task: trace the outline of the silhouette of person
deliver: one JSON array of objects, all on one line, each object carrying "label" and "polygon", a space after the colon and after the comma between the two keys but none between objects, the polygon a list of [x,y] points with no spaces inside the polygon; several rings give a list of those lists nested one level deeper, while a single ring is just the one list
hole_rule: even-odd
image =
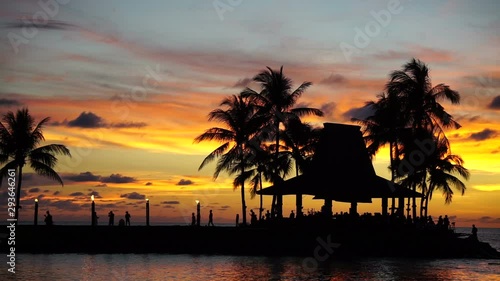
[{"label": "silhouette of person", "polygon": [[45,216],[44,214],[45,218],[44,220],[46,224],[46,225],[50,226],[53,225],[53,221],[52,216],[48,210],[47,209]]},{"label": "silhouette of person", "polygon": [[113,211],[111,211],[108,213],[109,221],[109,226],[113,226],[114,224],[114,215]]},{"label": "silhouette of person", "polygon": [[443,228],[447,230],[449,228],[450,222],[447,216],[446,214],[443,220]]},{"label": "silhouette of person", "polygon": [[130,226],[130,218],[131,216],[128,212],[127,210],[125,216],[126,225]]},{"label": "silhouette of person", "polygon": [[191,226],[195,226],[196,224],[196,219],[194,211],[192,214],[192,221]]},{"label": "silhouette of person", "polygon": [[438,227],[442,227],[443,225],[443,220],[442,216],[439,216],[438,221],[437,223]]},{"label": "silhouette of person", "polygon": [[212,210],[210,210],[209,215],[209,219],[208,226],[214,226],[213,219],[213,214]]},{"label": "silhouette of person", "polygon": [[119,222],[119,226],[123,226],[121,227],[125,226],[125,221],[122,219],[120,219]]},{"label": "silhouette of person", "polygon": [[257,217],[254,211],[252,210],[250,211],[251,219],[251,224],[254,225],[257,223]]},{"label": "silhouette of person", "polygon": [[265,219],[268,220],[270,220],[271,216],[270,212],[271,211],[267,210],[265,215]]},{"label": "silhouette of person", "polygon": [[478,229],[476,228],[474,224],[472,226],[472,238],[477,240],[478,239],[477,236]]},{"label": "silhouette of person", "polygon": [[294,211],[292,209],[289,217],[290,219],[294,219],[295,217]]}]

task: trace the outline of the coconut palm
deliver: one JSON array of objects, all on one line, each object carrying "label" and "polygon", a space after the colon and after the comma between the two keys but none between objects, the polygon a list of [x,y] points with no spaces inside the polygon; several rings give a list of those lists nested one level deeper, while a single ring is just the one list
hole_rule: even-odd
[{"label": "coconut palm", "polygon": [[[304,82],[295,90],[292,89],[292,80],[283,74],[283,67],[278,71],[272,69],[267,66],[267,70],[262,71],[252,79],[260,85],[262,91],[258,92],[248,88],[244,90],[245,94],[253,99],[257,105],[261,106],[263,112],[267,114],[270,122],[271,129],[274,133],[275,149],[275,157],[277,158],[279,154],[280,142],[280,125],[285,123],[287,119],[296,118],[308,115],[322,116],[323,112],[319,109],[303,107],[304,108],[293,108],[299,97],[313,84],[309,82]],[[282,217],[282,195],[277,195],[277,213],[278,217]]]},{"label": "coconut palm", "polygon": [[[394,183],[397,175],[396,172],[397,166],[395,163],[396,159],[399,159],[402,143],[399,141],[398,136],[404,128],[404,122],[397,96],[390,96],[384,93],[377,96],[377,101],[370,101],[366,103],[364,109],[373,113],[364,119],[352,118],[353,121],[361,125],[368,152],[372,159],[379,149],[389,144],[390,162],[391,179]],[[395,198],[392,198],[391,212],[394,213],[395,209]],[[402,211],[402,207],[404,203],[400,198],[400,214]]]},{"label": "coconut palm", "polygon": [[45,140],[43,133],[43,129],[50,119],[49,117],[45,118],[36,125],[34,119],[30,114],[27,108],[23,108],[14,113],[9,111],[4,115],[0,124],[0,164],[6,163],[4,167],[0,171],[0,183],[9,169],[16,169],[18,178],[16,194],[15,216],[14,217],[17,221],[19,213],[19,204],[21,196],[23,168],[28,162],[30,168],[36,173],[54,180],[63,185],[63,181],[54,169],[58,160],[55,155],[56,154],[71,156],[70,152],[66,146],[59,144],[51,144],[43,146],[38,145]]},{"label": "coconut palm", "polygon": [[428,188],[424,191],[423,203],[421,205],[421,216],[427,217],[428,209],[428,202],[432,197],[434,190],[441,190],[445,198],[445,204],[451,204],[454,193],[452,187],[454,187],[463,195],[466,189],[466,185],[457,177],[455,175],[457,174],[468,181],[470,175],[469,171],[463,166],[464,161],[460,156],[452,154],[449,148],[448,140],[444,138],[437,138],[434,152],[427,158],[429,159],[427,167],[427,184]]},{"label": "coconut palm", "polygon": [[[393,71],[390,75],[390,80],[385,87],[390,98],[398,101],[400,106],[400,112],[405,123],[405,128],[415,131],[419,131],[426,130],[430,132],[437,131],[444,132],[445,128],[453,127],[457,129],[461,126],[454,120],[452,116],[445,111],[443,106],[439,103],[442,99],[449,101],[453,104],[457,104],[461,101],[459,93],[453,90],[448,86],[444,84],[440,84],[432,86],[428,68],[422,61],[413,58],[411,61],[404,65],[402,70]],[[412,197],[413,216],[416,217],[416,198]],[[415,190],[420,183],[414,182],[411,187]],[[406,153],[411,153],[411,150],[406,150]]]},{"label": "coconut palm", "polygon": [[[216,109],[209,113],[209,121],[217,121],[223,123],[226,128],[214,127],[207,130],[202,134],[195,138],[195,142],[208,141],[214,140],[224,143],[210,153],[203,161],[199,167],[200,170],[209,163],[217,158],[218,159],[213,177],[216,179],[223,170],[230,174],[239,173],[239,177],[246,178],[248,166],[253,165],[247,161],[251,147],[250,140],[258,133],[263,124],[264,118],[256,114],[256,108],[249,99],[241,95],[232,95],[221,102],[220,106],[227,108],[225,109]],[[235,188],[239,186],[241,190],[242,210],[242,222],[246,225],[246,206],[244,188],[245,181],[235,180]]]},{"label": "coconut palm", "polygon": [[[281,131],[282,138],[285,146],[285,150],[289,152],[290,157],[294,159],[296,175],[298,177],[300,172],[304,173],[307,169],[314,152],[320,136],[321,129],[312,127],[311,125],[302,122],[297,118],[287,120],[286,125],[285,124],[286,129]],[[297,216],[302,216],[302,194],[296,194],[296,204],[297,208],[296,211]]]}]

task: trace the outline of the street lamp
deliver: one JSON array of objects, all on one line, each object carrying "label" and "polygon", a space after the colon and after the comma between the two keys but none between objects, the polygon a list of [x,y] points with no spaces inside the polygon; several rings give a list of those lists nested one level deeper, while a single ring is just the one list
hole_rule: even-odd
[{"label": "street lamp", "polygon": [[149,209],[150,207],[149,200],[147,197],[146,202],[146,226],[149,226],[150,225],[150,221],[149,219],[150,215],[149,212],[150,214],[150,209]]},{"label": "street lamp", "polygon": [[35,205],[34,218],[34,225],[37,226],[38,216],[38,200],[36,197],[35,201]]},{"label": "street lamp", "polygon": [[200,226],[201,214],[201,209],[200,202],[199,200],[195,200],[195,201],[197,205],[197,224],[198,228]]}]

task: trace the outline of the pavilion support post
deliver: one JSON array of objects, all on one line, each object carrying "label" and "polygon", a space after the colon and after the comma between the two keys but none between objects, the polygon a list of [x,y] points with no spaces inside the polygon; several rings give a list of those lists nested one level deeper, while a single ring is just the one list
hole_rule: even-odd
[{"label": "pavilion support post", "polygon": [[303,213],[302,212],[302,194],[296,194],[296,213],[297,217],[302,217]]},{"label": "pavilion support post", "polygon": [[351,216],[353,216],[357,215],[357,203],[358,202],[355,201],[351,202],[350,213]]},{"label": "pavilion support post", "polygon": [[387,216],[388,212],[387,213],[388,205],[388,198],[386,197],[384,198],[382,198],[382,214],[383,216]]},{"label": "pavilion support post", "polygon": [[401,217],[405,216],[404,215],[404,197],[399,197],[398,208],[398,215]]},{"label": "pavilion support post", "polygon": [[325,199],[324,208],[324,213],[325,217],[330,218],[328,219],[332,218],[333,213],[332,208],[333,204],[332,203],[332,199],[327,198]]}]

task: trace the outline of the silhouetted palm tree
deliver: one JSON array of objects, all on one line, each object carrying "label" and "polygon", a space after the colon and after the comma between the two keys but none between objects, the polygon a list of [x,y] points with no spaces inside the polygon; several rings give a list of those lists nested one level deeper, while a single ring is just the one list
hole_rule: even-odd
[{"label": "silhouetted palm tree", "polygon": [[18,219],[19,211],[19,205],[21,194],[23,169],[28,161],[30,167],[36,173],[54,180],[63,185],[63,181],[54,169],[57,162],[56,154],[71,156],[70,152],[66,146],[59,144],[51,144],[39,147],[40,143],[45,140],[43,133],[43,128],[51,118],[45,118],[36,125],[34,119],[29,113],[28,108],[23,108],[14,113],[9,111],[4,115],[0,124],[0,164],[7,163],[0,171],[0,184],[7,173],[8,169],[17,169],[17,184],[15,214],[15,219]]},{"label": "silhouetted palm tree", "polygon": [[468,181],[470,175],[469,171],[463,166],[464,161],[460,156],[451,154],[449,147],[448,140],[444,138],[437,138],[434,152],[430,155],[427,167],[428,175],[428,187],[425,191],[423,200],[424,202],[421,206],[421,216],[427,217],[428,211],[428,202],[432,197],[434,190],[441,190],[445,198],[445,203],[450,205],[454,193],[452,187],[454,187],[463,195],[466,189],[465,184],[453,174],[457,174]]},{"label": "silhouetted palm tree", "polygon": [[[285,150],[289,151],[290,157],[294,159],[296,175],[297,176],[307,170],[308,166],[316,148],[316,146],[319,140],[321,129],[312,127],[311,125],[304,123],[299,119],[291,119],[286,121],[286,129],[281,131],[282,138],[285,145]],[[296,213],[298,217],[302,216],[302,194],[296,194],[296,207],[297,205]]]},{"label": "silhouetted palm tree", "polygon": [[[390,161],[391,179],[394,183],[396,176],[396,167],[395,162],[399,157],[401,146],[400,142],[398,140],[398,135],[405,126],[400,109],[400,105],[397,99],[397,96],[388,96],[385,92],[377,96],[378,97],[377,101],[366,102],[365,109],[373,112],[373,114],[364,119],[352,118],[353,121],[362,125],[362,129],[368,152],[371,158],[373,158],[380,148],[388,144],[390,149]],[[393,196],[392,200],[391,213],[395,212],[395,201]],[[400,198],[400,209],[403,204]]]},{"label": "silhouetted palm tree", "polygon": [[[250,97],[263,109],[262,112],[267,114],[269,118],[271,129],[274,133],[275,147],[275,157],[277,158],[279,153],[280,141],[279,133],[281,124],[292,118],[298,118],[302,116],[313,114],[319,116],[324,115],[321,110],[313,108],[293,108],[299,98],[312,83],[308,82],[304,82],[296,89],[292,91],[292,82],[290,78],[286,77],[283,73],[283,67],[278,71],[272,69],[267,66],[267,70],[262,71],[253,78],[255,82],[259,83],[262,90],[258,93],[253,90],[248,88],[244,91],[246,95]],[[282,197],[280,194],[277,198],[277,215],[282,218]]]},{"label": "silhouetted palm tree", "polygon": [[[460,128],[460,125],[445,111],[443,106],[438,102],[441,100],[447,100],[454,104],[460,103],[460,95],[445,84],[440,84],[432,86],[428,68],[424,63],[417,59],[413,59],[404,65],[402,70],[393,71],[390,75],[390,81],[387,83],[386,88],[390,99],[395,98],[400,104],[400,110],[406,123],[406,127],[414,131],[423,131],[421,130],[433,131],[437,130],[442,132],[445,128],[449,127]],[[413,196],[413,216],[416,217],[416,198]],[[412,186],[414,190],[419,183],[413,183]],[[410,154],[413,151],[405,151]]]},{"label": "silhouetted palm tree", "polygon": [[[249,140],[258,133],[263,124],[264,118],[257,115],[255,107],[249,99],[241,95],[234,95],[225,99],[221,102],[220,106],[227,107],[227,109],[216,109],[209,113],[209,121],[217,121],[224,124],[227,128],[214,127],[207,130],[206,132],[195,138],[195,142],[208,141],[214,140],[224,143],[206,157],[200,165],[199,170],[217,157],[218,159],[214,175],[215,180],[222,171],[226,171],[230,174],[239,173],[238,177],[247,178],[247,173],[246,169],[253,164],[247,161],[250,153],[251,147]],[[246,225],[246,206],[244,188],[244,181],[234,180],[235,188],[239,185],[241,189],[242,211],[242,222]]]}]

